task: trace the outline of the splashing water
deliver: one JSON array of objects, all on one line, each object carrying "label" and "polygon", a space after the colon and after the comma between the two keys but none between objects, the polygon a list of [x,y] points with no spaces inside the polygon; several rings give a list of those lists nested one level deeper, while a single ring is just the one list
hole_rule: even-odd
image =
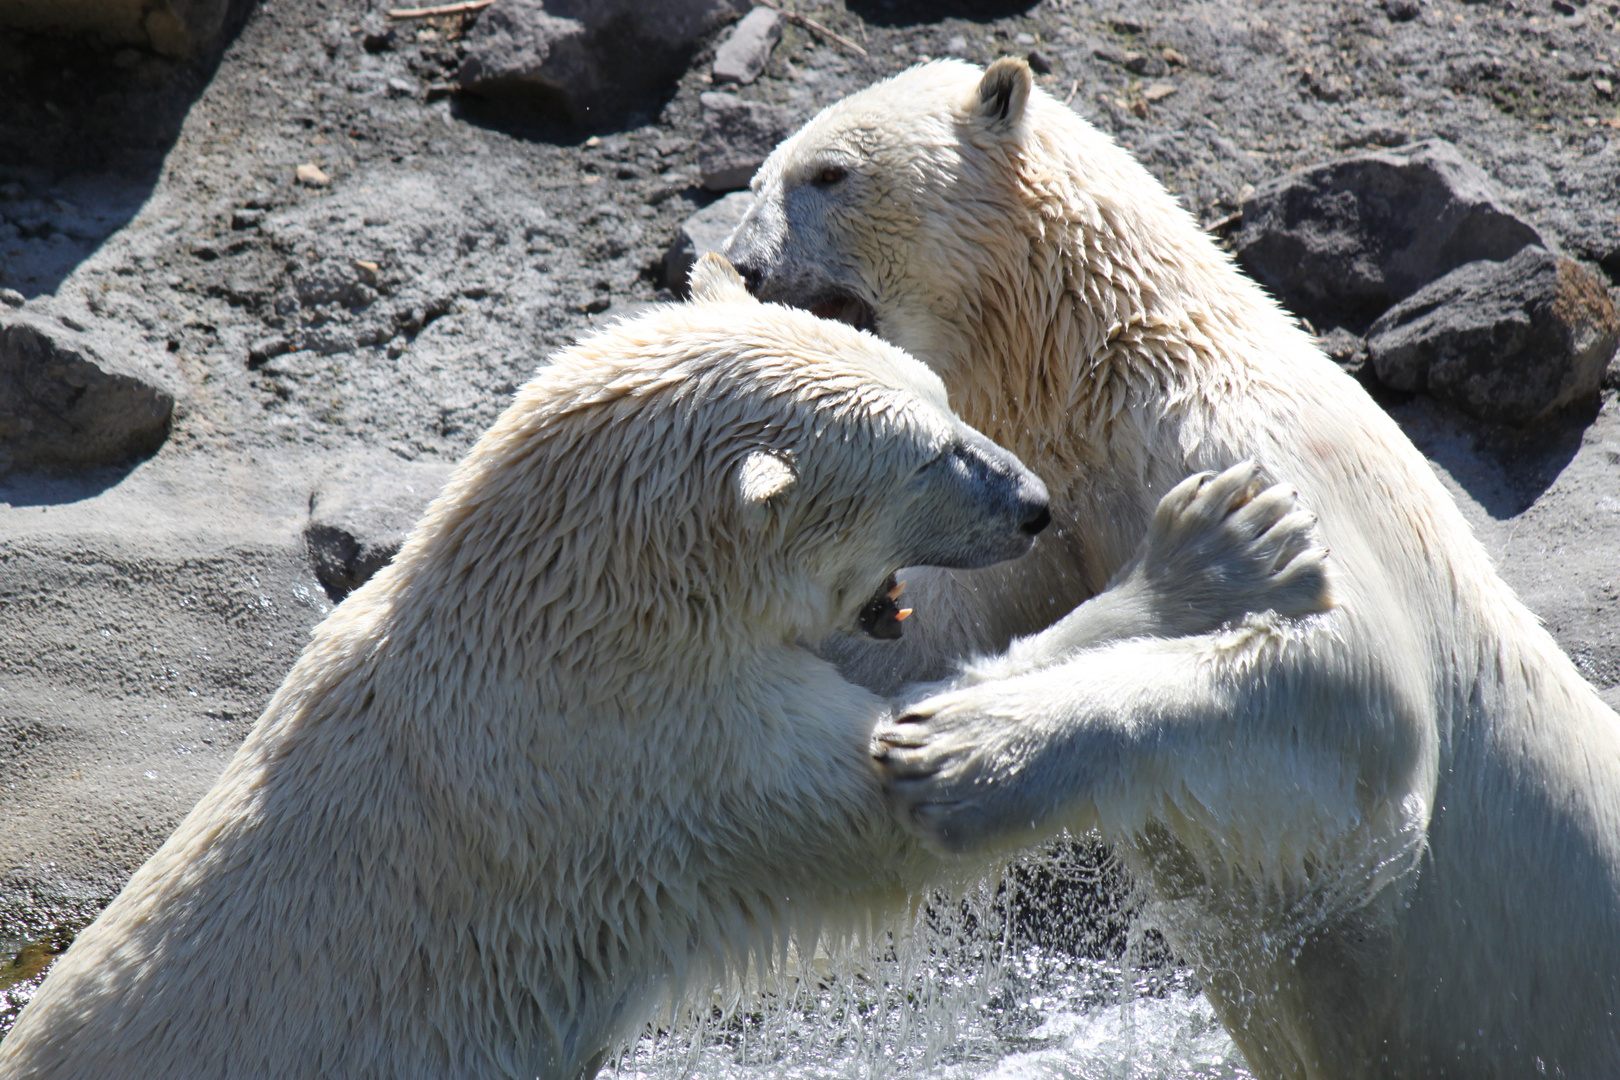
[{"label": "splashing water", "polygon": [[715,992],[712,1008],[645,1034],[602,1072],[619,1080],[747,1080],[785,1076],[832,1080],[936,1080],[1068,1078],[1075,1080],[1238,1080],[1251,1075],[1187,971],[1170,965],[1156,936],[1122,920],[1118,902],[1098,893],[1120,883],[1113,867],[1098,872],[1095,850],[1072,844],[1027,858],[955,901],[938,898],[880,949],[819,950],[809,963],[797,960],[747,991]]},{"label": "splashing water", "polygon": [[[749,989],[716,990],[700,1018],[690,1016],[643,1036],[606,1066],[601,1076],[624,1080],[763,1080],[781,1077],[834,1080],[1246,1080],[1252,1077],[1186,969],[1172,966],[1161,941],[1143,923],[1141,905],[1125,902],[1122,874],[1096,847],[1067,841],[1014,862],[1003,874],[954,899],[938,898],[876,948],[821,949],[807,962],[795,959]],[[0,961],[19,950],[9,964],[0,963],[0,1041],[41,981],[49,963],[94,916],[96,905],[61,910],[36,902],[25,911],[0,908]]]}]

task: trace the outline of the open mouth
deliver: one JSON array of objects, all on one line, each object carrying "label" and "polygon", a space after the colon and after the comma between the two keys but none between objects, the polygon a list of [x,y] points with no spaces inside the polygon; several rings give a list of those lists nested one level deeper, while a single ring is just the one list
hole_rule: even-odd
[{"label": "open mouth", "polygon": [[870,306],[858,298],[847,294],[838,294],[806,306],[806,310],[820,318],[842,322],[855,328],[875,333],[875,319]]},{"label": "open mouth", "polygon": [[891,574],[877,592],[863,607],[857,617],[858,624],[864,633],[873,638],[881,640],[893,640],[902,637],[904,620],[912,614],[912,608],[899,608],[898,599],[905,587],[905,582],[897,582],[895,576]]}]

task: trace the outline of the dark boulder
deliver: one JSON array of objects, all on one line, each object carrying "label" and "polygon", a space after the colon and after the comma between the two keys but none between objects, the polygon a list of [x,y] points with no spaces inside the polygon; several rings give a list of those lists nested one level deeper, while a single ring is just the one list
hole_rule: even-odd
[{"label": "dark boulder", "polygon": [[559,107],[573,123],[589,128],[617,123],[631,110],[643,107],[672,90],[698,45],[717,28],[743,14],[750,6],[740,0],[499,0],[484,11],[466,38],[466,55],[456,77],[461,88],[482,96],[533,98]]},{"label": "dark boulder", "polygon": [[1382,383],[1397,389],[1424,392],[1477,417],[1515,425],[1531,424],[1566,405],[1595,396],[1620,340],[1620,315],[1599,278],[1577,262],[1536,247],[1526,247],[1505,262],[1478,261],[1456,269],[1387,311],[1370,329],[1367,344],[1369,359]]},{"label": "dark boulder", "polygon": [[1242,205],[1243,225],[1234,245],[1243,267],[1287,306],[1322,330],[1339,325],[1358,333],[1392,305],[1455,268],[1474,261],[1506,259],[1525,246],[1542,244],[1538,231],[1506,209],[1491,179],[1447,142],[1432,140],[1400,147],[1360,153],[1281,176],[1258,187]]}]

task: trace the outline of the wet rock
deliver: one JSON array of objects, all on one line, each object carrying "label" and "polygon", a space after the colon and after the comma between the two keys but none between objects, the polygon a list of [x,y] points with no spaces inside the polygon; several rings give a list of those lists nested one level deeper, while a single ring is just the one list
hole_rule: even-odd
[{"label": "wet rock", "polygon": [[698,44],[717,27],[742,15],[749,5],[742,0],[558,0],[499,0],[484,11],[465,39],[466,53],[456,78],[461,88],[486,97],[525,97],[560,106],[571,121],[584,127],[611,123],[674,85]]},{"label": "wet rock", "polygon": [[1442,140],[1431,140],[1397,148],[1360,153],[1289,174],[1262,185],[1242,204],[1244,225],[1236,240],[1235,251],[1244,268],[1292,310],[1320,328],[1342,326],[1359,331],[1395,303],[1457,267],[1476,260],[1504,260],[1527,245],[1542,244],[1538,231],[1506,209],[1491,179]]},{"label": "wet rock", "polygon": [[688,293],[688,278],[692,268],[704,253],[720,250],[753,203],[753,195],[745,190],[725,196],[687,219],[679,227],[676,237],[664,256],[664,284],[677,295],[684,298]]},{"label": "wet rock", "polygon": [[315,575],[334,602],[343,598],[390,562],[417,521],[453,471],[449,464],[361,459],[344,463],[324,477],[310,496],[310,516],[303,535]]},{"label": "wet rock", "polygon": [[176,398],[149,364],[119,344],[83,333],[81,324],[0,308],[0,474],[13,469],[64,472],[122,463],[154,452],[166,438]]},{"label": "wet rock", "polygon": [[744,84],[750,83],[761,74],[775,45],[782,35],[785,20],[781,13],[765,7],[756,7],[735,26],[716,52],[712,68],[713,81],[717,84],[730,82]]},{"label": "wet rock", "polygon": [[59,33],[91,35],[105,43],[136,45],[173,58],[191,57],[218,43],[232,13],[244,6],[231,0],[76,0],[71,3],[42,3],[25,0],[0,0],[0,26]]},{"label": "wet rock", "polygon": [[709,92],[701,95],[703,138],[699,148],[699,166],[704,187],[713,191],[730,191],[746,187],[771,150],[791,132],[793,125],[791,113],[785,107],[744,100],[728,93]]},{"label": "wet rock", "polygon": [[1600,280],[1579,263],[1537,247],[1526,247],[1505,262],[1479,261],[1460,267],[1393,307],[1372,325],[1367,342],[1369,358],[1381,382],[1397,389],[1425,392],[1477,417],[1515,425],[1531,424],[1561,407],[1596,395],[1620,340],[1620,315]]}]

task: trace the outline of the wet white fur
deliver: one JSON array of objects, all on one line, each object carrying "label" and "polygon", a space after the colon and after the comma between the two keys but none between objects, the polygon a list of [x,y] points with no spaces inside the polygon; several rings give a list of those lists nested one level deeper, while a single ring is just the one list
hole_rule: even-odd
[{"label": "wet white fur", "polygon": [[[1299,626],[1254,622],[1206,637],[1126,641],[925,703],[913,722],[885,728],[895,802],[933,845],[964,851],[1030,840],[1063,828],[1098,828],[1125,853],[1254,1069],[1264,1077],[1453,1076],[1620,1075],[1620,722],[1503,582],[1427,462],[1359,386],[1338,371],[1126,152],[1030,82],[1020,63],[986,72],[956,61],[918,67],[830,107],[777,150],[756,179],[757,204],[726,250],[776,275],[784,296],[836,282],[872,303],[879,333],[934,367],[963,418],[1016,452],[1048,482],[1058,537],[1028,561],[970,574],[912,574],[918,609],[900,666],[871,651],[841,657],[846,669],[880,686],[973,651],[994,651],[1100,588],[1130,555],[1160,495],[1188,472],[1253,458],[1316,510],[1339,572],[1337,609]],[[813,184],[829,163],[847,171],[839,184]]]},{"label": "wet white fur", "polygon": [[[611,328],[554,357],[474,447],[391,565],[328,616],[218,783],[57,965],[0,1048],[0,1078],[104,1078],[493,1077],[574,1080],[685,985],[705,991],[720,979],[901,908],[946,869],[893,819],[867,749],[885,705],[800,645],[850,622],[921,532],[968,532],[975,505],[961,500],[917,518],[919,468],[963,432],[936,378],[917,362],[870,336],[750,299],[728,267],[706,262],[696,281],[697,301]],[[1186,557],[1189,541],[1216,578],[1244,581],[1216,622],[1266,598],[1268,569],[1291,596],[1319,562],[1287,500],[1256,516],[1263,494],[1229,515],[1168,514],[1157,559],[1150,551],[1093,638],[1135,633],[1134,612],[1158,609],[1156,565]]]}]

